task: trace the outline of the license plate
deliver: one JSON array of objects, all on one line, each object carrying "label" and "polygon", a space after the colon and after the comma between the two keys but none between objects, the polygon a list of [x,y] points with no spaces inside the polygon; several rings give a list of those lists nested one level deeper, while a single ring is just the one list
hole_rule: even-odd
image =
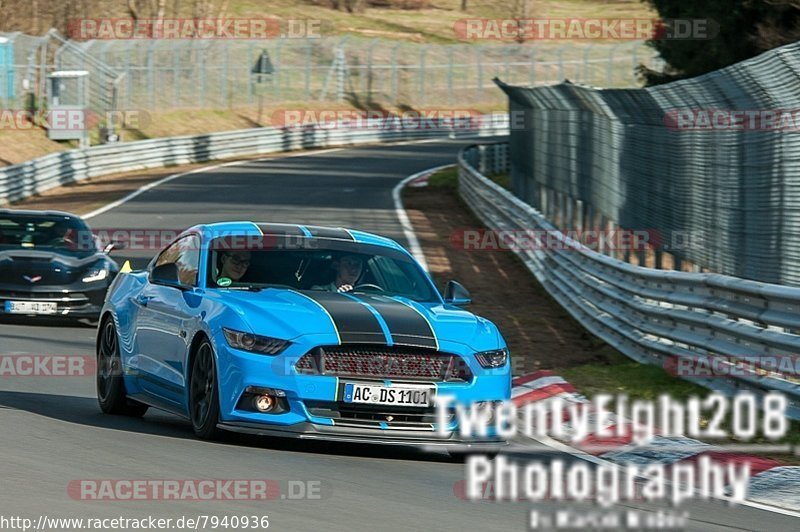
[{"label": "license plate", "polygon": [[388,386],[373,384],[345,383],[343,402],[353,403],[424,407],[429,407],[433,403],[434,390],[430,386],[422,385],[418,386],[404,385]]},{"label": "license plate", "polygon": [[57,304],[53,302],[17,301],[5,301],[5,312],[11,314],[57,314]]}]

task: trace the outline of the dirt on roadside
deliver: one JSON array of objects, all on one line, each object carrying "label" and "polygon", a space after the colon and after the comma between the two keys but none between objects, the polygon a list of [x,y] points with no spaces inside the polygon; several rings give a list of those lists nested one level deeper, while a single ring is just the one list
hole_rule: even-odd
[{"label": "dirt on roadside", "polygon": [[595,362],[607,365],[609,349],[604,343],[586,331],[561,307],[548,295],[518,257],[512,251],[466,251],[451,244],[451,235],[466,228],[485,228],[458,196],[454,187],[431,186],[420,188],[406,188],[403,195],[404,205],[422,247],[432,275],[437,285],[442,289],[450,279],[458,280],[469,289],[473,302],[468,309],[494,322],[500,329],[508,344],[514,363],[514,374],[520,374],[541,369],[560,368]]}]

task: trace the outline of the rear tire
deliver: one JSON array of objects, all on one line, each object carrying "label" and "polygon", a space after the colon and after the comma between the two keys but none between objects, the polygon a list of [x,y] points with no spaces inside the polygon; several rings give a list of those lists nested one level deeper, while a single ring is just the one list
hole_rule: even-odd
[{"label": "rear tire", "polygon": [[198,346],[193,359],[189,390],[189,403],[190,417],[195,435],[199,438],[208,440],[219,439],[221,431],[217,427],[220,412],[216,370],[214,352],[211,344],[206,338]]},{"label": "rear tire", "polygon": [[147,412],[148,406],[128,399],[123,379],[118,337],[113,319],[108,318],[101,327],[101,332],[97,350],[97,358],[96,379],[98,403],[102,411],[107,414],[141,417]]}]

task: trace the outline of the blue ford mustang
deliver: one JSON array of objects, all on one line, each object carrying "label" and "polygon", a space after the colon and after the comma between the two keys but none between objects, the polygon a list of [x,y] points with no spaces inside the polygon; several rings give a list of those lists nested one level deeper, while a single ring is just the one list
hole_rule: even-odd
[{"label": "blue ford mustang", "polygon": [[392,240],[364,232],[335,228],[244,222],[227,222],[190,227],[155,257],[145,271],[122,270],[108,292],[99,323],[97,342],[97,394],[103,412],[139,416],[152,406],[189,418],[198,438],[215,438],[221,429],[255,434],[392,444],[471,445],[476,439],[460,440],[452,410],[446,419],[449,436],[436,436],[435,396],[450,395],[460,404],[503,401],[510,397],[510,362],[505,342],[494,324],[460,308],[469,302],[469,293],[451,280],[442,299],[430,278],[408,252]]}]

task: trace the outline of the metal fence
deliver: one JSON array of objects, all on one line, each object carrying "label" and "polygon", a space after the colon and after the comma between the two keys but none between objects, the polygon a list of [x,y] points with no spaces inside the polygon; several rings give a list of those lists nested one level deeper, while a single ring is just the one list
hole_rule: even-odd
[{"label": "metal fence", "polygon": [[[94,110],[113,109],[164,110],[182,108],[227,108],[239,106],[321,102],[348,102],[361,107],[397,106],[468,105],[478,104],[503,105],[506,101],[491,79],[499,76],[514,83],[535,86],[556,83],[565,79],[598,86],[634,87],[639,85],[634,70],[640,62],[656,70],[663,64],[643,41],[596,45],[588,42],[474,45],[470,44],[424,44],[352,37],[339,38],[250,40],[122,40],[68,41],[52,30],[46,37],[37,38],[19,34],[4,34],[14,47],[14,62],[9,72],[16,96],[5,99],[6,106],[22,105],[22,96],[34,89],[42,101],[45,74],[53,69],[90,71],[92,84],[91,105]],[[269,59],[270,75],[252,72],[265,51]]]},{"label": "metal fence", "polygon": [[5,41],[0,44],[8,53],[12,60],[0,67],[0,101],[5,109],[23,109],[35,111],[47,108],[47,75],[58,70],[86,70],[90,72],[89,83],[89,109],[101,115],[118,109],[118,98],[124,73],[117,71],[93,55],[85,53],[81,43],[70,41],[53,29],[43,36],[36,37],[18,33],[0,33],[0,38]]},{"label": "metal fence", "polygon": [[[508,143],[485,145],[463,149],[458,158],[459,194],[489,228],[501,231],[542,231],[561,244],[548,247],[517,247],[513,249],[552,297],[589,331],[632,359],[670,369],[681,368],[681,360],[689,361],[686,366],[703,369],[698,360],[716,361],[714,374],[705,376],[680,375],[688,380],[727,394],[749,392],[761,397],[770,390],[783,391],[789,402],[787,416],[800,420],[800,299],[800,288],[755,282],[717,274],[665,271],[632,265],[587,248],[561,232],[536,209],[482,174],[505,173],[509,171]],[[779,359],[789,364],[770,364]],[[789,365],[789,371],[775,371]]]},{"label": "metal fence", "polygon": [[[53,69],[48,67],[47,55],[48,36],[40,37],[35,37],[16,32],[14,33],[0,33],[0,41],[5,41],[0,44],[4,49],[3,57],[7,59],[0,70],[0,102],[4,109],[27,109],[44,99],[45,89],[44,80],[48,71]],[[33,95],[36,100],[32,102],[26,99]]]},{"label": "metal fence", "polygon": [[[729,127],[724,124],[700,130],[691,119],[719,111],[730,118],[732,110],[745,111],[766,117],[761,111],[782,113],[800,120],[800,43],[795,43],[706,75],[651,88],[600,90],[566,83],[551,87],[523,88],[499,83],[509,97],[511,114],[520,120],[511,133],[511,172],[514,192],[565,230],[592,217],[598,225],[658,231],[667,243],[676,235],[690,235],[690,244],[656,252],[656,268],[667,258],[675,270],[709,271],[771,283],[800,285],[800,134],[800,122],[785,129],[771,128],[759,117],[757,127]],[[688,126],[676,122],[677,112],[688,113]]]},{"label": "metal fence", "polygon": [[[503,102],[491,80],[497,75],[528,85],[550,84],[566,79],[607,86],[636,86],[634,70],[639,61],[653,65],[654,53],[641,42],[601,46],[584,44],[557,45],[439,45],[350,38],[295,40],[247,41],[147,41],[133,47],[129,41],[97,41],[85,43],[83,50],[126,75],[124,105],[130,108],[222,107],[255,104],[261,95],[268,102],[301,101],[348,101],[365,106],[372,104],[424,106]],[[274,71],[271,75],[255,75],[252,71],[262,53],[266,51]]]}]

